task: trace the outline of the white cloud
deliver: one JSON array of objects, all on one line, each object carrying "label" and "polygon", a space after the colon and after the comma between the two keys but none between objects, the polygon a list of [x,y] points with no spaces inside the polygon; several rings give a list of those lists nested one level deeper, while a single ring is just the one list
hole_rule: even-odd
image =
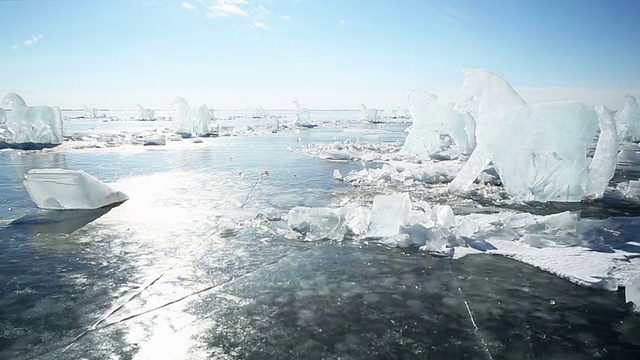
[{"label": "white cloud", "polygon": [[191,10],[195,10],[198,8],[195,5],[187,1],[184,1],[181,6],[184,8]]},{"label": "white cloud", "polygon": [[268,26],[263,23],[259,22],[256,21],[253,25],[252,27],[260,28],[264,30],[267,30],[268,28]]},{"label": "white cloud", "polygon": [[239,5],[246,5],[248,1],[244,0],[216,0],[213,5],[208,7],[209,12],[207,12],[206,16],[211,17],[228,17],[234,15],[247,16],[247,12]]},{"label": "white cloud", "polygon": [[16,49],[20,47],[21,46],[29,46],[43,39],[43,35],[39,34],[35,34],[30,38],[26,40],[21,43],[15,44],[12,49]]},{"label": "white cloud", "polygon": [[280,18],[284,20],[289,20],[292,18],[288,15],[280,15]]}]

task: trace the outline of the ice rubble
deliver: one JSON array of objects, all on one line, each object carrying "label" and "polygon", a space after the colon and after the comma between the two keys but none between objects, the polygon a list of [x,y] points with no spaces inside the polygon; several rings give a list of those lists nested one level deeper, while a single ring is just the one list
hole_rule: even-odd
[{"label": "ice rubble", "polygon": [[[449,190],[454,193],[465,192],[487,164],[493,163],[507,192],[516,200],[527,201],[561,201],[574,202],[589,198],[600,198],[615,170],[618,142],[615,123],[611,112],[603,106],[596,111],[593,107],[577,102],[563,102],[528,105],[501,76],[485,69],[469,69],[464,72],[465,80],[462,90],[462,102],[476,119],[476,147],[461,171],[450,185]],[[596,135],[599,124],[600,134],[594,157],[590,162],[587,156],[587,149]]]},{"label": "ice rubble", "polygon": [[363,104],[360,104],[359,109],[360,111],[358,116],[358,120],[373,123],[377,123],[379,122],[378,117],[378,109],[368,108]]},{"label": "ice rubble", "polygon": [[310,113],[310,110],[306,108],[301,107],[297,100],[293,100],[294,106],[295,104],[296,125],[309,128],[317,126],[311,121]]},{"label": "ice rubble", "polygon": [[139,104],[137,104],[136,107],[138,111],[138,120],[147,121],[151,121],[156,120],[154,113],[154,110],[150,109],[146,109]]},{"label": "ice rubble", "polygon": [[437,95],[421,90],[416,90],[411,93],[409,97],[410,108],[409,110],[413,119],[413,124],[403,146],[402,151],[408,155],[423,159],[427,159],[431,155],[441,150],[440,133],[446,133],[454,140],[460,153],[470,154],[475,146],[475,122],[472,116],[464,109],[459,109],[452,103],[443,103],[437,102]]},{"label": "ice rubble", "polygon": [[208,108],[204,104],[197,108],[191,108],[188,103],[184,98],[177,96],[171,106],[178,106],[178,112],[175,119],[176,123],[176,129],[177,133],[185,134],[189,134],[193,136],[197,136],[209,134],[209,123],[211,119],[211,114]]},{"label": "ice rubble", "polygon": [[27,106],[23,98],[14,92],[10,92],[3,98],[2,105],[6,105],[11,106],[11,113],[6,121],[8,130],[13,134],[13,143],[60,144],[63,142],[63,120],[60,109],[54,106]]},{"label": "ice rubble", "polygon": [[129,199],[124,193],[114,190],[106,184],[94,177],[81,170],[80,171],[60,169],[32,169],[25,176],[24,184],[31,199],[42,209],[68,210],[69,209],[95,209],[103,207],[117,205]]},{"label": "ice rubble", "polygon": [[636,254],[640,243],[620,241],[629,237],[621,232],[636,232],[640,227],[640,223],[619,222],[615,219],[599,220],[581,219],[576,212],[566,212],[544,216],[512,211],[484,214],[455,215],[449,205],[431,205],[422,201],[410,203],[407,193],[389,195],[379,195],[374,198],[372,208],[351,206],[340,208],[312,208],[296,207],[289,212],[288,223],[291,228],[306,234],[306,240],[313,241],[325,239],[342,241],[349,232],[352,238],[395,247],[415,246],[433,255],[459,258],[470,254],[485,253],[507,256],[555,274],[581,285],[613,291],[626,283],[631,290],[628,296],[634,296],[637,282],[627,282],[637,271],[640,259]]},{"label": "ice rubble", "polygon": [[626,95],[623,108],[617,112],[615,118],[619,139],[623,141],[640,142],[640,109],[635,97],[631,95]]},{"label": "ice rubble", "polygon": [[626,282],[625,287],[625,302],[633,302],[634,310],[640,314],[640,273],[637,273]]}]

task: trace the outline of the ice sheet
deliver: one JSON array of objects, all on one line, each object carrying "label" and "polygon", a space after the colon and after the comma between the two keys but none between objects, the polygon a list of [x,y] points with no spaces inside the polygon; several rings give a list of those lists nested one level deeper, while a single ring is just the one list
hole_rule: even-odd
[{"label": "ice sheet", "polygon": [[40,208],[60,210],[75,209],[93,209],[120,204],[129,199],[123,192],[113,190],[110,186],[81,170],[49,169],[32,169],[25,176],[24,184],[30,197]]}]

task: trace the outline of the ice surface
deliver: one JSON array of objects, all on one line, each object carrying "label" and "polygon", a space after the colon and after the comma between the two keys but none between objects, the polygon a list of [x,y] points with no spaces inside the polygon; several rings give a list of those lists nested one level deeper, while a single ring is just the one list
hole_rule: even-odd
[{"label": "ice surface", "polygon": [[63,141],[63,120],[61,112],[59,108],[54,106],[27,106],[23,98],[14,92],[10,92],[3,98],[2,105],[11,105],[11,113],[7,120],[7,128],[13,134],[13,143],[61,144]]},{"label": "ice surface", "polygon": [[40,208],[61,210],[74,209],[95,209],[121,203],[129,199],[123,192],[113,190],[111,187],[83,171],[59,169],[32,169],[25,176],[24,184],[30,197]]},{"label": "ice surface", "polygon": [[92,119],[97,117],[97,112],[95,108],[90,108],[85,105],[84,106],[84,113],[83,117],[88,119]]},{"label": "ice surface", "polygon": [[177,124],[176,127],[176,132],[181,133],[190,134],[194,136],[204,135],[209,133],[209,122],[211,119],[211,114],[208,108],[204,104],[197,108],[191,108],[186,100],[181,97],[176,97],[171,106],[178,106],[178,112],[175,120]]},{"label": "ice surface", "polygon": [[150,109],[146,109],[139,104],[136,107],[138,111],[138,120],[146,121],[150,121],[155,120],[154,110]]},{"label": "ice surface", "polygon": [[411,203],[408,193],[401,194],[385,195],[378,195],[374,197],[370,221],[366,234],[367,238],[376,238],[391,237],[400,233],[400,227],[406,225],[411,207]]},{"label": "ice surface", "polygon": [[[485,69],[465,70],[465,80],[462,91],[463,100],[456,104],[458,108],[465,108],[475,117],[477,146],[463,168],[450,185],[449,190],[455,193],[466,191],[484,168],[492,161],[506,190],[513,198],[523,201],[580,201],[586,198],[596,198],[601,196],[613,174],[618,147],[614,121],[610,112],[602,106],[598,112],[591,106],[576,102],[563,102],[539,104],[529,106],[501,76]],[[598,130],[598,124],[601,133],[593,160],[589,161],[587,150]]]},{"label": "ice surface", "polygon": [[293,101],[293,102],[295,106],[296,124],[297,125],[305,127],[310,127],[314,125],[311,120],[310,113],[309,109],[301,107],[297,100],[295,101]]},{"label": "ice surface", "polygon": [[471,153],[475,146],[475,122],[472,116],[464,109],[459,111],[453,103],[439,103],[435,94],[421,90],[416,90],[411,93],[409,97],[410,108],[409,110],[413,119],[413,124],[403,146],[402,150],[409,155],[424,159],[441,150],[440,133],[446,133],[455,141],[461,153]]},{"label": "ice surface", "polygon": [[358,118],[359,120],[368,122],[373,123],[377,123],[378,121],[378,109],[368,108],[363,104],[362,103],[359,107],[360,111]]},{"label": "ice surface", "polygon": [[625,301],[634,303],[634,310],[640,314],[640,273],[638,273],[629,279],[625,284]]},{"label": "ice surface", "polygon": [[626,95],[623,109],[619,110],[615,116],[615,120],[619,137],[620,140],[636,142],[640,142],[640,109],[635,97],[631,95]]}]

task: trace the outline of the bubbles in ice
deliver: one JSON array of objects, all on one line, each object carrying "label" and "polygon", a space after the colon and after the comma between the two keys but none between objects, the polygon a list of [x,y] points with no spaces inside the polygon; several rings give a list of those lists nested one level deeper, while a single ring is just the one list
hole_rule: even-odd
[{"label": "bubbles in ice", "polygon": [[25,100],[17,94],[13,92],[9,92],[4,98],[1,105],[11,107],[11,114],[7,117],[6,122],[8,130],[13,134],[13,143],[61,144],[63,141],[63,120],[61,112],[59,108],[55,106],[27,106]]},{"label": "bubbles in ice", "polygon": [[[462,99],[457,106],[466,108],[476,119],[476,137],[477,145],[471,156],[449,187],[450,192],[458,193],[466,191],[487,164],[493,163],[507,192],[518,201],[579,201],[583,199],[601,197],[615,169],[615,158],[618,148],[615,124],[611,112],[603,106],[596,111],[593,107],[577,102],[563,102],[528,105],[501,75],[482,69],[470,69],[464,72],[465,80],[462,90]],[[587,157],[587,150],[600,127],[600,136],[594,157],[591,161]]]}]

